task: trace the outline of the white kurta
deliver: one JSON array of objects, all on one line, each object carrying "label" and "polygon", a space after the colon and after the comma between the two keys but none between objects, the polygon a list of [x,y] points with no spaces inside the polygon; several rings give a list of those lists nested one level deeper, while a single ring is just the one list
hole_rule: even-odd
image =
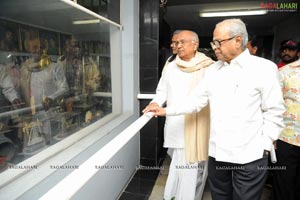
[{"label": "white kurta", "polygon": [[[166,117],[164,133],[164,147],[168,148],[172,148],[172,160],[170,165],[168,178],[166,184],[164,194],[164,199],[169,200],[174,198],[178,200],[194,200],[196,196],[202,196],[203,182],[205,182],[204,171],[206,168],[206,162],[190,164],[186,162],[185,153],[185,115],[178,115],[176,116],[168,116]],[[161,107],[165,102],[169,106],[175,105],[183,101],[186,96],[191,92],[191,86],[194,86],[194,73],[198,72],[185,72],[181,71],[174,60],[168,64],[165,68],[156,90],[156,95],[152,102],[157,102]]]},{"label": "white kurta", "polygon": [[167,115],[171,115],[198,112],[209,102],[210,104],[211,118],[209,150],[209,155],[220,161],[244,164],[262,158],[264,149],[270,151],[273,141],[277,139],[284,126],[282,116],[285,110],[284,103],[278,77],[277,66],[273,63],[265,59],[250,55],[247,49],[229,64],[220,61],[210,66],[205,75],[203,82],[195,89],[195,93],[189,98],[184,99],[180,104],[174,105],[168,105],[166,109]]},{"label": "white kurta", "polygon": [[[163,105],[165,101],[169,107],[183,101],[184,97],[186,97],[190,91],[190,87],[192,79],[192,74],[194,73],[189,73],[181,71],[176,64],[174,60],[173,62],[169,63],[164,72],[161,78],[157,87],[156,94],[152,102],[156,102],[160,105]],[[185,143],[184,142],[184,115],[179,115],[175,116],[167,116],[166,118],[164,132],[164,147],[169,148],[184,148]]]}]

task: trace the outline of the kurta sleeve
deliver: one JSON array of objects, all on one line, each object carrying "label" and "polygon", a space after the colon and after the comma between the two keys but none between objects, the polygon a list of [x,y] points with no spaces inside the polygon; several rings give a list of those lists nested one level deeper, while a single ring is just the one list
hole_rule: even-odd
[{"label": "kurta sleeve", "polygon": [[49,98],[53,99],[57,99],[55,98],[60,97],[66,95],[68,93],[69,89],[66,79],[65,75],[61,66],[57,64],[56,64],[54,69],[53,72],[54,73],[53,75],[55,78],[57,89],[54,93],[49,96]]},{"label": "kurta sleeve", "polygon": [[208,82],[206,77],[204,77],[203,81],[199,83],[191,93],[192,94],[183,99],[179,104],[170,106],[171,107],[166,107],[166,115],[173,115],[188,114],[198,112],[208,104],[208,97],[207,82]]},{"label": "kurta sleeve", "polygon": [[166,102],[168,94],[167,93],[167,77],[169,73],[169,72],[167,69],[165,73],[162,73],[162,75],[160,79],[156,89],[156,92],[155,96],[151,102],[151,103],[155,102],[156,103],[160,106],[161,106]]},{"label": "kurta sleeve", "polygon": [[275,65],[269,67],[267,72],[265,73],[269,75],[265,77],[265,81],[263,85],[261,93],[262,103],[261,107],[263,114],[263,121],[264,119],[263,127],[264,145],[264,149],[270,150],[272,145],[273,141],[278,139],[279,136],[284,127],[283,118],[283,114],[285,111],[285,107],[280,85],[279,76],[276,66]]},{"label": "kurta sleeve", "polygon": [[6,71],[5,66],[0,66],[1,70],[0,79],[0,84],[2,91],[3,95],[11,102],[15,99],[19,98],[17,93],[14,87],[14,86],[13,82],[11,78],[7,72],[7,69]]}]

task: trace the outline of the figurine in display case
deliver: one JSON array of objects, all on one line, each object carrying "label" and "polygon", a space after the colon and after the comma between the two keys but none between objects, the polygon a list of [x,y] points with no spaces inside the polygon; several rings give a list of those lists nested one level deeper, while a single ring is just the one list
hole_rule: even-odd
[{"label": "figurine in display case", "polygon": [[58,33],[55,32],[47,31],[40,30],[39,33],[39,39],[41,44],[40,47],[41,51],[46,50],[49,55],[58,55],[59,50],[58,49]]},{"label": "figurine in display case", "polygon": [[63,55],[59,57],[57,62],[62,68],[66,76],[66,79],[70,90],[69,93],[72,97],[76,98],[80,95],[81,91],[81,86],[80,73],[82,70],[82,66],[79,57],[80,55],[78,43],[73,39],[66,39],[63,51],[64,51]]},{"label": "figurine in display case", "polygon": [[18,31],[18,25],[15,23],[2,20],[0,20],[0,49],[4,51],[19,51],[19,45],[18,40],[19,42]]},{"label": "figurine in display case", "polygon": [[90,56],[89,55],[87,51],[84,51],[83,54],[82,58],[83,72],[83,93],[92,96],[92,93],[98,90],[100,86],[100,79],[101,81],[99,68],[98,66],[92,57]]},{"label": "figurine in display case", "polygon": [[[15,142],[13,142],[17,140],[16,136],[13,131],[12,127],[12,123],[11,121],[13,117],[10,112],[13,109],[17,108],[21,103],[18,92],[15,90],[13,82],[7,71],[6,66],[0,63],[0,90],[1,88],[0,95],[0,161],[0,169],[6,166],[4,165],[11,160],[15,154],[17,150]],[[4,63],[3,59],[1,59],[1,63]],[[2,55],[1,53],[1,57],[3,57]]]},{"label": "figurine in display case", "polygon": [[[32,117],[30,122],[26,124],[30,124],[37,128],[33,131],[35,137],[40,137],[40,140],[44,140],[46,144],[51,144],[53,133],[51,130],[51,125],[50,120],[56,112],[59,112],[56,106],[58,101],[63,101],[64,96],[68,94],[69,89],[64,72],[60,65],[56,63],[52,62],[46,50],[40,51],[40,43],[38,39],[34,37],[32,38],[27,38],[27,48],[31,55],[29,59],[24,62],[21,69],[21,87],[22,95],[25,101],[27,106],[30,107]],[[39,131],[39,134],[35,133]],[[33,141],[32,137],[30,141]],[[30,149],[27,143],[27,147]]]},{"label": "figurine in display case", "polygon": [[[33,38],[37,38],[35,39],[39,40],[39,32],[37,28],[26,26],[28,25],[19,25],[20,29],[19,31],[20,33],[20,44],[21,50],[22,52],[31,54],[32,49],[29,49],[33,47],[28,46],[31,44],[29,44],[32,39]],[[39,45],[40,47],[40,42]]]},{"label": "figurine in display case", "polygon": [[74,39],[72,38],[67,40],[65,45],[64,54],[58,60],[58,61],[64,70],[67,77],[67,81],[71,92],[74,96],[82,94],[85,94],[96,91],[100,85],[100,74],[99,67],[93,59],[89,54],[87,50],[83,50],[79,45],[79,43]]},{"label": "figurine in display case", "polygon": [[[90,117],[91,113],[95,114],[95,112],[92,112],[93,108],[98,102],[92,98],[93,92],[99,88],[100,84],[100,74],[99,67],[93,59],[88,53],[87,51],[83,51],[78,42],[74,38],[66,39],[64,54],[58,59],[58,63],[61,65],[65,72],[67,81],[70,88],[70,92],[71,96],[67,101],[71,101],[73,102],[68,104],[73,106],[77,111],[87,113]],[[85,122],[85,116],[82,116],[82,122]]]}]

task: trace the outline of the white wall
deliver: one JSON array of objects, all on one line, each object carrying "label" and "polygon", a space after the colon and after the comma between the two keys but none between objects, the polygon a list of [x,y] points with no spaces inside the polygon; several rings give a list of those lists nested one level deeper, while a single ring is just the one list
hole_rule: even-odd
[{"label": "white wall", "polygon": [[119,170],[118,169],[110,170],[101,170],[90,180],[85,185],[72,199],[77,200],[97,200],[95,199],[104,200],[113,200],[118,198],[118,197],[126,186],[131,177],[134,173],[137,165],[139,161],[139,137],[135,137],[123,148],[120,151],[107,165],[110,166],[121,166],[125,167]]}]

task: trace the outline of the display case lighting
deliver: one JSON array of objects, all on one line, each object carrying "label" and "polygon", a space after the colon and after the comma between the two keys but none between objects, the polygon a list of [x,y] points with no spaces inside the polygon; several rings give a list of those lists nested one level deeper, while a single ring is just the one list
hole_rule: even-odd
[{"label": "display case lighting", "polygon": [[245,10],[227,11],[209,12],[204,12],[199,14],[201,18],[202,17],[218,17],[235,16],[242,16],[259,15],[263,15],[267,14],[267,10],[263,10],[259,9],[261,10]]},{"label": "display case lighting", "polygon": [[100,23],[101,20],[99,19],[91,19],[93,20],[90,19],[88,20],[81,20],[73,21],[74,26],[75,25],[88,24],[95,24]]}]

